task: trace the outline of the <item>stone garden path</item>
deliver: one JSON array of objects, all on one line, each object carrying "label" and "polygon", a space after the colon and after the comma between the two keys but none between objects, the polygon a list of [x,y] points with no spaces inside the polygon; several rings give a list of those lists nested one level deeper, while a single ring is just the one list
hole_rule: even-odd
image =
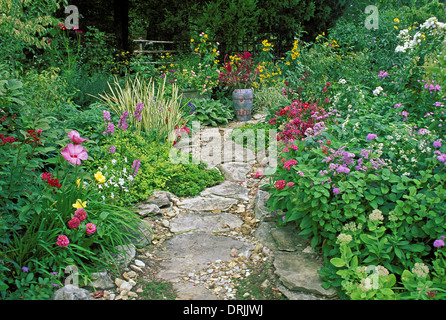
[{"label": "stone garden path", "polygon": [[[129,252],[122,278],[108,279],[108,286],[103,284],[104,277],[100,275],[95,283],[95,290],[105,289],[104,299],[143,299],[139,296],[143,290],[137,284],[150,279],[171,282],[177,293],[177,299],[194,300],[236,299],[236,289],[233,280],[249,277],[253,267],[268,262],[281,282],[274,287],[288,299],[302,300],[336,299],[335,291],[323,289],[317,271],[323,264],[321,258],[312,251],[305,239],[298,237],[292,227],[276,227],[277,213],[266,211],[265,203],[269,194],[258,188],[268,181],[253,178],[261,162],[252,151],[245,149],[231,156],[227,156],[227,147],[236,147],[230,136],[232,128],[243,125],[243,122],[234,122],[224,128],[204,128],[192,138],[182,139],[176,147],[184,152],[193,152],[200,145],[202,152],[202,160],[207,161],[209,168],[217,167],[227,179],[219,185],[204,190],[199,196],[182,198],[178,198],[168,192],[160,191],[156,192],[147,200],[141,203],[138,208],[143,222],[153,230],[146,250]],[[212,154],[211,150],[220,150],[223,148],[224,156]]]},{"label": "stone garden path", "polygon": [[231,129],[245,122],[235,122],[224,128],[204,128],[192,138],[181,139],[176,148],[191,153],[200,146],[202,160],[207,162],[209,168],[217,167],[226,177],[225,182],[205,190],[199,196],[178,199],[170,195],[171,202],[160,220],[162,226],[175,235],[159,245],[154,254],[160,259],[160,270],[156,276],[160,279],[172,282],[178,294],[178,299],[235,299],[235,288],[232,280],[249,276],[252,266],[271,259],[281,283],[278,289],[289,299],[330,299],[336,294],[332,291],[323,289],[317,271],[323,265],[321,259],[313,252],[304,239],[298,237],[292,227],[284,228],[276,227],[277,213],[267,211],[264,205],[269,193],[259,190],[259,185],[266,183],[266,178],[262,181],[253,177],[263,159],[257,159],[253,151],[243,148],[241,152],[227,152],[236,148],[231,138]]}]

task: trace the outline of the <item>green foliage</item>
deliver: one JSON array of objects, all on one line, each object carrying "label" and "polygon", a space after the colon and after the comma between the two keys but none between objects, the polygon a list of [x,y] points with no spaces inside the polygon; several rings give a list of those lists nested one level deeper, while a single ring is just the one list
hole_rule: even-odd
[{"label": "green foliage", "polygon": [[[235,142],[243,145],[243,147],[248,148],[256,152],[261,151],[268,150],[270,141],[270,139],[276,137],[271,137],[272,133],[270,133],[271,125],[267,123],[261,122],[253,124],[246,124],[240,127],[233,129],[232,134],[232,138]],[[261,145],[257,137],[264,137],[264,145]]]},{"label": "green foliage", "polygon": [[[107,180],[101,187],[101,194],[108,199],[112,198],[115,203],[122,205],[130,206],[146,199],[156,190],[164,190],[169,191],[179,196],[192,196],[197,195],[206,188],[221,182],[225,179],[217,169],[207,170],[204,163],[193,163],[190,157],[184,163],[173,164],[171,160],[170,144],[162,144],[155,142],[148,142],[141,133],[118,130],[107,138],[107,143],[103,147],[103,152],[101,157],[95,164]],[[139,170],[135,169],[135,161],[140,162]],[[115,153],[110,152],[110,146],[115,146]]]},{"label": "green foliage", "polygon": [[2,0],[0,3],[0,32],[2,35],[2,40],[0,48],[3,53],[1,59],[16,68],[20,69],[22,63],[27,64],[27,58],[35,61],[34,59],[39,49],[43,49],[48,48],[50,39],[47,35],[50,28],[59,22],[54,16],[55,12],[63,6],[67,5],[67,1],[48,1],[14,0],[10,1]]},{"label": "green foliage", "polygon": [[290,103],[290,101],[284,95],[283,91],[285,87],[275,86],[265,86],[255,91],[254,104],[253,108],[256,113],[262,112],[266,110],[270,110],[279,105],[286,105]]},{"label": "green foliage", "polygon": [[208,29],[215,36],[215,40],[222,44],[224,53],[235,52],[239,51],[238,44],[243,40],[253,38],[257,33],[259,14],[257,7],[258,0],[251,0],[245,1],[235,0],[225,1],[220,0],[209,2],[202,6],[196,6],[195,20],[198,30],[204,30]]},{"label": "green foliage", "polygon": [[195,120],[200,122],[200,125],[206,125],[217,126],[226,124],[234,118],[234,112],[232,106],[223,103],[218,100],[208,99],[193,99],[187,106],[187,111],[193,116],[188,120],[191,122]]},{"label": "green foliage", "polygon": [[[8,74],[2,73],[0,106],[1,114],[0,132],[1,136],[0,149],[2,164],[0,171],[0,204],[3,210],[0,222],[1,237],[0,242],[3,249],[0,255],[0,292],[3,299],[49,299],[59,282],[52,280],[47,270],[57,272],[69,265],[76,265],[83,274],[87,275],[101,267],[109,268],[114,261],[111,255],[117,245],[128,245],[131,236],[129,230],[138,233],[136,226],[138,219],[132,211],[105,202],[101,199],[90,173],[82,168],[70,166],[60,153],[60,148],[67,145],[68,138],[62,139],[63,129],[51,128],[51,124],[59,124],[45,113],[40,117],[35,115],[32,104],[28,104],[27,83],[24,87],[19,80],[10,79]],[[82,199],[88,217],[78,227],[72,228],[66,225],[74,216],[76,199]],[[57,246],[57,237],[65,234],[71,243],[66,247]],[[80,118],[75,110],[72,125],[78,125],[89,122]],[[93,223],[98,229],[92,233],[87,233],[87,223]],[[24,266],[33,271],[19,272]],[[86,183],[83,189],[79,187],[81,181]],[[95,158],[92,152],[89,159]],[[51,177],[51,181],[47,178],[43,174]],[[89,132],[88,126],[84,131]]]}]

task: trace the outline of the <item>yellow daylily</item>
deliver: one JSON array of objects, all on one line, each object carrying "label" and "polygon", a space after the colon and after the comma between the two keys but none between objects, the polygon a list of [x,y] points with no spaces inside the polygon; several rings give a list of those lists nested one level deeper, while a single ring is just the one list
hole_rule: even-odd
[{"label": "yellow daylily", "polygon": [[106,181],[105,177],[103,176],[102,172],[99,171],[95,173],[94,176],[97,182],[101,184],[101,183],[105,183]]},{"label": "yellow daylily", "polygon": [[396,23],[399,23],[401,21],[397,18],[396,17],[393,21]]},{"label": "yellow daylily", "polygon": [[78,209],[81,208],[85,208],[87,205],[87,201],[82,202],[82,200],[81,199],[77,199],[75,203],[71,205],[74,206],[72,207]]}]

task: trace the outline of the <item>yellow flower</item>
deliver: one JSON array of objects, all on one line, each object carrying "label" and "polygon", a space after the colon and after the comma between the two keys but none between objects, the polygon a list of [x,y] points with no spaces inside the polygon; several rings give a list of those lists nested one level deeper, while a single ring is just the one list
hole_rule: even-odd
[{"label": "yellow flower", "polygon": [[398,30],[398,27],[395,25],[394,24],[394,28]]},{"label": "yellow flower", "polygon": [[194,39],[193,38],[189,41],[194,42]]},{"label": "yellow flower", "polygon": [[396,23],[399,23],[401,21],[397,18],[396,17],[393,21]]},{"label": "yellow flower", "polygon": [[79,190],[80,185],[80,181],[82,180],[78,179],[77,178],[76,183]]},{"label": "yellow flower", "polygon": [[77,209],[81,208],[85,208],[87,205],[87,201],[82,202],[82,200],[81,199],[77,199],[75,203],[72,206]]},{"label": "yellow flower", "polygon": [[102,172],[99,171],[95,173],[94,176],[97,182],[100,183],[100,184],[105,182],[106,180],[102,173]]}]

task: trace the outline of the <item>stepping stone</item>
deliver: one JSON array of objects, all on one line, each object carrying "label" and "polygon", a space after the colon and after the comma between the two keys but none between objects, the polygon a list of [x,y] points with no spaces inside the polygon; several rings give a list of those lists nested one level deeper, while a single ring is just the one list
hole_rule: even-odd
[{"label": "stepping stone", "polygon": [[182,201],[177,202],[177,206],[181,209],[186,209],[191,211],[206,212],[211,212],[215,210],[228,211],[233,205],[237,203],[236,199],[222,197],[216,196],[206,197],[196,196],[198,197],[187,198]]},{"label": "stepping stone", "polygon": [[298,253],[294,253],[278,251],[274,253],[274,265],[276,272],[284,286],[293,291],[297,291],[330,297],[336,296],[336,291],[334,288],[324,289],[322,286],[322,282],[317,272],[323,265],[323,261],[316,260],[313,254]]},{"label": "stepping stone", "polygon": [[164,260],[160,262],[161,270],[158,274],[158,277],[164,280],[171,281],[179,280],[182,277],[186,276],[188,273],[206,268],[207,264],[218,260],[225,261],[233,259],[230,254],[232,249],[237,249],[239,253],[243,253],[247,257],[249,257],[249,252],[254,248],[253,244],[247,243],[227,237],[214,235],[202,232],[189,233],[181,234],[170,239],[165,242],[165,250],[160,250],[158,254],[159,258]]},{"label": "stepping stone", "polygon": [[240,162],[230,162],[228,163],[224,163],[219,166],[222,172],[225,176],[227,180],[232,181],[246,181],[246,176],[252,169],[251,165],[246,163]]},{"label": "stepping stone", "polygon": [[255,161],[256,157],[254,151],[251,150],[243,147],[243,146],[232,141],[225,141],[224,144],[222,161],[223,163],[232,162],[242,162],[251,163]]},{"label": "stepping stone", "polygon": [[244,201],[248,201],[249,199],[248,192],[249,194],[249,189],[235,182],[231,181],[226,181],[221,184],[208,188],[201,192],[201,196],[206,197],[204,196],[214,195],[224,197],[231,198]]},{"label": "stepping stone", "polygon": [[207,232],[209,233],[226,231],[230,228],[235,228],[239,227],[244,223],[241,219],[234,215],[229,213],[225,213],[220,213],[215,214],[203,213],[196,213],[182,214],[178,216],[170,221],[170,231],[173,233],[177,233],[186,231],[196,229],[201,232]]},{"label": "stepping stone", "polygon": [[285,226],[271,229],[271,235],[276,243],[278,250],[291,252],[304,250],[307,240],[303,237],[298,235],[298,231],[296,226],[290,225]]},{"label": "stepping stone", "polygon": [[220,300],[217,296],[211,293],[211,291],[206,288],[196,285],[191,284],[193,283],[174,283],[173,288],[175,289],[178,296],[175,300]]},{"label": "stepping stone", "polygon": [[254,201],[254,208],[255,218],[262,221],[273,221],[277,222],[278,221],[278,217],[281,212],[281,210],[277,210],[271,211],[267,208],[266,203],[270,196],[270,193],[267,192],[262,190],[258,190]]},{"label": "stepping stone", "polygon": [[210,128],[202,131],[200,137],[201,148],[197,150],[192,150],[193,155],[195,158],[207,163],[209,169],[215,167],[222,162],[222,138],[218,129],[219,128]]}]

